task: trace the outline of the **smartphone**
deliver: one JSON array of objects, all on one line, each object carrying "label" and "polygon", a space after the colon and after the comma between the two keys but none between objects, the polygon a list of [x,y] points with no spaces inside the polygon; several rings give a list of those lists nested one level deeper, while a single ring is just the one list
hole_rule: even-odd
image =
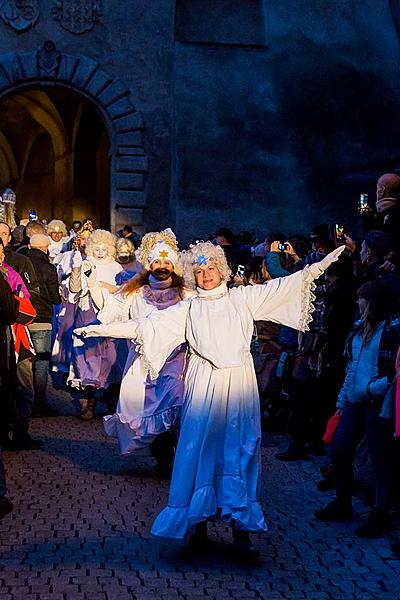
[{"label": "smartphone", "polygon": [[285,252],[287,250],[288,246],[286,243],[283,243],[279,242],[278,246],[278,250],[282,252]]},{"label": "smartphone", "polygon": [[363,193],[365,194],[360,194],[360,196],[358,202],[358,210],[359,214],[364,214],[369,212],[370,208],[368,202],[368,194]]},{"label": "smartphone", "polygon": [[37,220],[37,214],[36,210],[30,210],[29,215],[29,221],[32,221]]},{"label": "smartphone", "polygon": [[345,244],[344,229],[344,225],[342,224],[335,224],[334,235],[336,245],[339,246]]},{"label": "smartphone", "polygon": [[239,277],[244,277],[245,273],[245,269],[244,265],[240,265],[239,263],[237,270],[237,275],[241,276]]}]

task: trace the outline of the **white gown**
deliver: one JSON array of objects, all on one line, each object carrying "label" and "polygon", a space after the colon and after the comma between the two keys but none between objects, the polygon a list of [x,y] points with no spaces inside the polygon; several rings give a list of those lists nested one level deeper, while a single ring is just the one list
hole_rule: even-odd
[{"label": "white gown", "polygon": [[185,379],[185,390],[180,433],[171,482],[168,505],[157,517],[152,528],[152,533],[158,536],[182,539],[193,525],[217,514],[228,523],[234,521],[238,529],[255,532],[265,530],[266,526],[258,498],[261,465],[260,454],[261,431],[259,397],[250,346],[254,320],[269,320],[305,331],[311,319],[314,282],[312,273],[306,268],[301,272],[260,285],[228,289],[224,283],[212,291],[197,290],[197,297],[183,301],[170,308],[150,315],[136,325],[131,324],[132,336],[139,343],[144,362],[152,377],[156,377],[171,350],[186,340],[189,345],[190,354]]}]

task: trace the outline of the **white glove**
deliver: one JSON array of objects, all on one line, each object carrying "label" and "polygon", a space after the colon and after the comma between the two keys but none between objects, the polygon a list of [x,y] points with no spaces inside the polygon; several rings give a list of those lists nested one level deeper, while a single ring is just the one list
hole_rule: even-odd
[{"label": "white glove", "polygon": [[82,265],[82,255],[80,251],[78,250],[76,250],[72,256],[72,268],[80,268]]},{"label": "white glove", "polygon": [[133,321],[128,321],[126,322],[116,322],[107,324],[93,325],[89,325],[85,327],[75,329],[74,334],[83,338],[96,337],[108,337],[113,338],[128,339],[132,340],[136,338],[137,323]]},{"label": "white glove", "polygon": [[322,260],[307,267],[309,271],[315,279],[321,276],[324,272],[332,263],[337,261],[339,257],[345,249],[345,245],[341,245],[322,259]]}]

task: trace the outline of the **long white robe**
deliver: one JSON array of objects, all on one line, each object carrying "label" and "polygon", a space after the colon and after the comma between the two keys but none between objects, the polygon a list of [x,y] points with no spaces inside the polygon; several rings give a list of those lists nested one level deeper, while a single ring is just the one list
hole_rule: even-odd
[{"label": "long white robe", "polygon": [[301,272],[260,285],[227,289],[224,283],[209,292],[198,289],[197,297],[187,300],[132,325],[132,335],[140,344],[144,362],[152,377],[156,377],[170,351],[185,340],[189,343],[190,356],[185,378],[185,392],[180,431],[167,507],[157,516],[152,528],[152,534],[159,536],[182,539],[193,525],[217,514],[228,522],[234,521],[239,529],[250,531],[261,531],[267,529],[258,499],[261,466],[260,453],[261,432],[259,398],[250,347],[254,320],[269,320],[301,330],[306,330],[311,319],[314,275],[306,268]]}]

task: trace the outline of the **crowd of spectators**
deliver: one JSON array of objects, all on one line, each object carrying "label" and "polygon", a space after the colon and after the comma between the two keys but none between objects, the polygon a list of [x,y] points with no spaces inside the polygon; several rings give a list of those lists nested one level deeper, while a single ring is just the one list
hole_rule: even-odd
[{"label": "crowd of spectators", "polygon": [[[288,438],[288,447],[276,456],[282,461],[307,460],[311,454],[328,456],[318,487],[322,490],[337,490],[334,499],[314,514],[317,520],[335,521],[352,519],[354,483],[352,463],[359,444],[366,439],[375,477],[375,502],[366,522],[355,531],[360,538],[380,536],[393,528],[392,515],[396,500],[396,475],[399,469],[399,445],[396,439],[396,415],[399,423],[400,399],[396,397],[396,378],[399,370],[400,316],[400,176],[387,174],[378,179],[376,203],[361,206],[360,224],[363,234],[358,240],[337,226],[316,225],[308,236],[286,236],[283,232],[273,231],[260,240],[245,230],[235,235],[228,227],[222,227],[208,237],[223,248],[232,272],[231,286],[260,284],[279,277],[286,277],[304,267],[321,260],[337,245],[345,244],[346,250],[318,281],[314,293],[315,310],[309,331],[304,333],[270,322],[256,322],[253,353],[265,426],[285,432]],[[54,220],[47,224],[37,220],[11,230],[7,222],[0,223],[0,321],[0,396],[9,400],[4,404],[0,443],[3,450],[40,448],[41,442],[29,436],[29,423],[32,415],[51,416],[57,412],[47,404],[46,389],[52,353],[55,368],[63,361],[53,348],[69,333],[62,324],[66,314],[73,314],[72,323],[76,323],[76,308],[69,295],[83,292],[70,286],[66,295],[64,285],[86,258],[86,244],[95,229],[92,219],[74,221],[69,230],[62,221]],[[128,224],[116,234],[124,243],[115,243],[115,253],[104,249],[122,284],[141,270],[133,254],[141,239]],[[85,384],[86,396],[81,416],[87,421],[94,417],[96,386]],[[6,495],[3,465],[0,461],[0,519],[13,508]],[[95,259],[102,262],[104,255],[96,251]],[[400,555],[399,545],[394,544],[393,551]],[[108,284],[110,293],[119,288]],[[87,272],[89,293],[91,274]]]}]

